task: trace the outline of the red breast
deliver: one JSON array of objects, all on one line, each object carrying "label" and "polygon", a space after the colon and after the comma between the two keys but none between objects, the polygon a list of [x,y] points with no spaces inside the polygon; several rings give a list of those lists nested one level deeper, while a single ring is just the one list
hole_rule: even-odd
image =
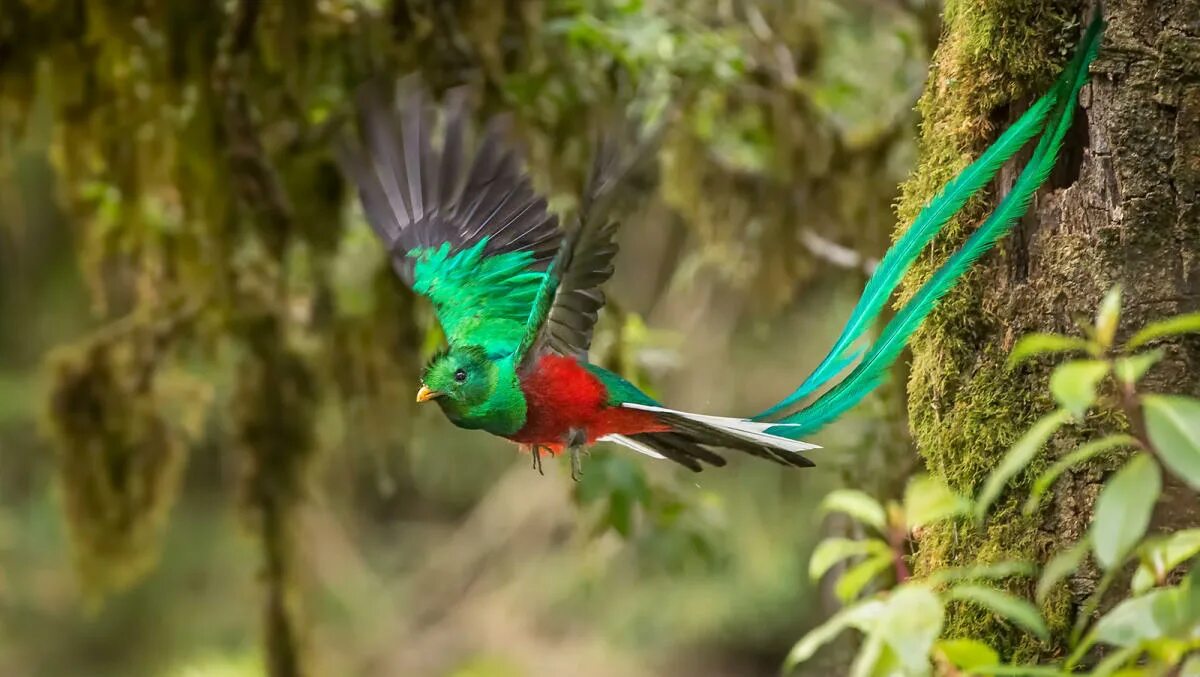
[{"label": "red breast", "polygon": [[553,447],[556,453],[572,428],[586,429],[588,444],[608,434],[627,434],[666,430],[670,428],[660,423],[648,412],[608,406],[608,392],[602,382],[573,358],[550,354],[541,357],[532,368],[521,375],[521,388],[526,399],[527,417],[523,428],[508,438],[523,444],[541,444]]}]

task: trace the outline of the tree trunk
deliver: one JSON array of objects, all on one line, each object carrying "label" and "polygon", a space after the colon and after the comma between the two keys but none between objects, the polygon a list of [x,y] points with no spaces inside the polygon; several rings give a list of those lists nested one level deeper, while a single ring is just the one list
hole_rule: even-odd
[{"label": "tree trunk", "polygon": [[[1049,363],[1009,371],[1004,362],[1017,337],[1036,330],[1078,334],[1074,319],[1091,316],[1100,298],[1114,282],[1125,286],[1121,339],[1148,320],[1200,309],[1200,0],[1116,0],[1104,7],[1108,28],[1073,130],[1056,171],[1017,230],[952,292],[914,340],[908,404],[915,441],[930,471],[964,492],[974,493],[1009,445],[1051,406],[1046,387]],[[906,225],[943,182],[972,159],[1051,82],[1072,49],[1093,7],[1062,0],[949,0],[946,9],[946,26],[920,106],[923,117],[920,164],[905,188],[899,210],[900,222]],[[1048,462],[1043,457],[996,506],[987,527],[959,526],[924,533],[919,544],[918,571],[1004,559],[1044,560],[1085,533],[1100,482],[1115,464],[1093,466],[1061,480],[1053,506],[1031,519],[1021,516],[1022,487]],[[954,608],[947,635],[997,638],[999,650],[1020,659],[1061,652],[1063,640],[1083,596],[1094,586],[1095,577],[1084,573],[1050,601],[1046,613],[1057,640],[1044,646],[975,609]],[[1012,184],[1017,167],[1001,176],[989,197],[975,201],[949,229],[944,243],[908,277],[906,292],[911,294],[964,238]],[[1200,382],[1200,341],[1186,339],[1169,348],[1169,357],[1146,378],[1147,390],[1195,393]],[[1200,518],[1194,495],[1168,486],[1158,513],[1158,524],[1195,524]],[[1100,427],[1124,425],[1121,421],[1089,420],[1087,424],[1070,426],[1051,443],[1049,457],[1067,451]]]}]

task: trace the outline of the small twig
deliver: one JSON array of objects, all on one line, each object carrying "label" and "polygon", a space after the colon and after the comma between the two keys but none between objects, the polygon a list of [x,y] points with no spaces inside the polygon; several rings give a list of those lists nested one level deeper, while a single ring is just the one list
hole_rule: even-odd
[{"label": "small twig", "polygon": [[800,241],[810,252],[819,258],[838,267],[850,269],[861,269],[867,276],[872,275],[879,263],[877,259],[866,256],[853,249],[841,245],[820,235],[814,231],[806,228],[800,232]]},{"label": "small twig", "polygon": [[[180,298],[172,299],[151,307],[139,306],[129,313],[96,328],[82,338],[81,342],[94,344],[110,342],[118,340],[135,331],[145,327],[148,319],[156,324],[160,334],[166,337],[173,335],[182,326],[194,319],[207,304],[210,294],[206,293],[188,299]],[[162,306],[175,306],[159,314]]]}]

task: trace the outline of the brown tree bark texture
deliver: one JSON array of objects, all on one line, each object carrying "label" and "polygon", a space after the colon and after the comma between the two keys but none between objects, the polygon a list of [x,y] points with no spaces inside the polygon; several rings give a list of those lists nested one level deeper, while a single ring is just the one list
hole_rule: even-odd
[{"label": "brown tree bark texture", "polygon": [[[1019,226],[945,301],[913,343],[913,367],[909,385],[910,425],[929,470],[964,492],[974,492],[1010,444],[1051,406],[1046,387],[1051,361],[1010,371],[1004,362],[1016,339],[1032,331],[1076,333],[1075,318],[1090,318],[1101,297],[1115,282],[1124,285],[1125,299],[1120,340],[1148,321],[1200,309],[1200,0],[1119,0],[1106,4],[1107,32],[1059,166]],[[922,102],[921,159],[898,209],[905,225],[937,187],[996,137],[1002,122],[1012,121],[1046,87],[1071,49],[1093,7],[1071,2],[1015,0],[949,0],[945,28]],[[1058,486],[1052,507],[1029,519],[1019,514],[1025,487],[1048,460],[1040,459],[1001,501],[985,529],[963,526],[930,531],[919,540],[918,571],[1004,559],[1045,559],[1084,535],[1101,482],[1121,461],[1115,458],[1067,476]],[[1022,660],[1059,652],[1074,613],[1097,579],[1086,570],[1050,600],[1046,612],[1057,641],[1044,646],[978,610],[959,608],[952,613],[947,635],[994,637],[1002,651]],[[1144,382],[1146,390],[1196,394],[1200,389],[1200,341],[1192,337],[1168,346],[1168,357]],[[948,229],[948,241],[910,275],[905,288],[910,294],[972,229],[1012,184],[1020,165],[1005,170],[991,192]],[[1158,526],[1200,524],[1200,506],[1195,495],[1170,480],[1156,516]],[[1099,429],[1124,425],[1118,417],[1095,416],[1058,434],[1044,456],[1050,458],[1070,450]]]}]

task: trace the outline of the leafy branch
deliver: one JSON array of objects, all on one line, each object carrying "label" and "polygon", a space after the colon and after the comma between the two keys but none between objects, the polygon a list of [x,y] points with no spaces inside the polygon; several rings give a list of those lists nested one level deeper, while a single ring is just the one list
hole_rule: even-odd
[{"label": "leafy branch", "polygon": [[[850,674],[943,675],[1066,675],[1093,660],[1095,646],[1104,645],[1103,659],[1090,666],[1092,675],[1200,675],[1200,568],[1183,569],[1200,556],[1200,528],[1147,536],[1151,514],[1161,493],[1164,470],[1200,492],[1200,399],[1143,392],[1138,383],[1166,354],[1146,345],[1181,334],[1200,332],[1200,312],[1173,318],[1141,328],[1122,346],[1116,345],[1122,290],[1111,289],[1099,306],[1094,325],[1083,327],[1084,337],[1034,333],[1019,340],[1010,357],[1010,367],[1041,355],[1083,353],[1057,366],[1047,384],[1058,408],[1038,420],[1004,455],[972,501],[956,494],[937,480],[923,475],[911,479],[902,502],[883,505],[863,492],[842,489],[826,496],[822,509],[845,513],[877,534],[861,540],[828,539],[815,548],[809,573],[817,579],[848,561],[835,589],[846,608],[803,637],[788,656],[784,670],[795,668],[846,628],[857,628],[865,637]],[[948,602],[978,604],[1046,642],[1050,640],[1047,624],[1035,603],[986,583],[1034,574],[1032,564],[1017,562],[983,564],[911,577],[906,561],[910,538],[925,525],[970,518],[980,527],[1009,482],[1031,464],[1059,429],[1101,407],[1125,415],[1128,431],[1109,431],[1062,456],[1035,479],[1023,508],[1027,515],[1039,509],[1043,495],[1070,469],[1118,451],[1134,451],[1100,489],[1087,535],[1057,552],[1041,570],[1034,599],[1040,604],[1091,556],[1104,572],[1097,587],[1078,609],[1069,639],[1070,655],[1059,663],[1028,665],[1004,664],[998,652],[978,637],[941,638]],[[1128,590],[1114,607],[1097,618],[1096,611],[1128,565],[1137,566]],[[863,597],[862,592],[873,586],[880,592]]]}]

